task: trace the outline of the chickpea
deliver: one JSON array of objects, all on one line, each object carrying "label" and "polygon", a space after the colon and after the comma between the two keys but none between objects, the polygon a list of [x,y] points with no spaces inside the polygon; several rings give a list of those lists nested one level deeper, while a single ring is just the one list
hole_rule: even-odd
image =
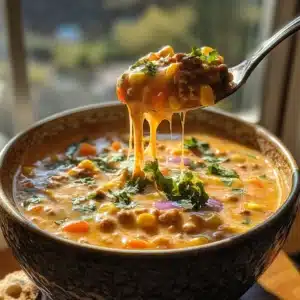
[{"label": "chickpea", "polygon": [[182,220],[182,216],[181,212],[177,209],[171,209],[164,213],[159,216],[159,221],[163,224],[168,225],[172,225],[177,224]]},{"label": "chickpea", "polygon": [[172,225],[168,227],[168,232],[173,233],[174,233],[178,231],[178,227],[173,225]]},{"label": "chickpea", "polygon": [[223,221],[218,214],[214,213],[211,214],[204,218],[204,226],[208,228],[217,228],[224,223],[223,222]]},{"label": "chickpea", "polygon": [[160,213],[160,211],[159,210],[155,208],[151,208],[149,211],[149,213],[150,213],[156,217],[159,217]]},{"label": "chickpea", "polygon": [[194,223],[190,222],[188,222],[184,224],[182,228],[185,233],[189,234],[193,234],[197,233],[197,227]]},{"label": "chickpea", "polygon": [[125,226],[129,226],[134,224],[136,222],[136,218],[135,214],[132,211],[122,210],[119,212],[118,212],[117,216],[119,223]]},{"label": "chickpea", "polygon": [[171,242],[169,238],[168,237],[160,236],[156,236],[158,237],[154,238],[152,242],[160,248],[170,248],[171,244]]},{"label": "chickpea", "polygon": [[141,213],[137,218],[137,222],[138,226],[144,229],[153,229],[157,227],[157,220],[155,216],[149,213]]},{"label": "chickpea", "polygon": [[116,219],[114,219],[110,217],[106,217],[104,218],[98,222],[99,229],[103,232],[107,232],[108,233],[113,232],[116,228],[117,224],[115,220]]},{"label": "chickpea", "polygon": [[149,210],[146,208],[136,208],[134,211],[135,214],[138,215],[142,214],[143,213],[147,213]]}]

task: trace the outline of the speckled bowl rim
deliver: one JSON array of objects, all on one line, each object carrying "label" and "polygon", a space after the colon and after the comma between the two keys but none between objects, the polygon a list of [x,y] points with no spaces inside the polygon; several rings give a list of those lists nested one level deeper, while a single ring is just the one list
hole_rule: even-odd
[{"label": "speckled bowl rim", "polygon": [[[214,110],[213,113],[220,114],[233,121],[239,121],[253,128],[255,132],[264,136],[273,143],[284,155],[287,159],[292,170],[292,185],[291,190],[286,200],[280,208],[271,216],[265,221],[246,232],[235,236],[201,246],[196,246],[184,248],[163,250],[135,250],[110,248],[86,244],[81,244],[77,242],[59,237],[45,231],[36,226],[23,216],[19,210],[12,205],[11,201],[6,196],[3,190],[2,182],[0,180],[0,205],[9,215],[12,218],[25,228],[53,241],[54,242],[68,246],[78,248],[83,251],[91,251],[109,255],[115,255],[152,256],[157,256],[190,255],[196,253],[219,250],[221,248],[227,248],[248,238],[264,228],[271,226],[276,219],[291,205],[298,200],[298,196],[300,189],[300,172],[294,159],[288,149],[284,146],[280,140],[267,130],[263,128],[259,125],[250,123],[239,118],[229,113],[217,110]],[[64,111],[50,116],[37,122],[27,129],[18,134],[10,140],[2,150],[0,154],[0,169],[7,153],[16,142],[30,131],[37,128],[46,123],[65,116],[80,112],[113,107],[121,104],[117,102],[102,102],[104,103],[88,105]]]}]

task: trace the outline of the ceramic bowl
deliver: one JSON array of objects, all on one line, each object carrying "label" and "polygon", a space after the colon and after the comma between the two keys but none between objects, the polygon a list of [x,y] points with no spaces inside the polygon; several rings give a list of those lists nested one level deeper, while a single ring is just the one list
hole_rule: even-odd
[{"label": "ceramic bowl", "polygon": [[5,237],[19,263],[29,276],[50,299],[57,300],[92,299],[136,299],[165,299],[189,300],[196,299],[236,299],[244,293],[270,264],[283,245],[295,217],[298,206],[299,184],[299,174],[298,169],[291,155],[278,139],[261,127],[244,122],[227,114],[206,110],[197,110],[187,114],[186,130],[200,131],[204,127],[213,132],[257,149],[270,159],[291,185],[288,197],[278,211],[261,224],[248,232],[222,241],[198,247],[160,251],[118,250],[80,244],[54,236],[39,229],[23,217],[14,201],[13,192],[13,184],[15,172],[26,156],[36,154],[40,148],[53,147],[62,136],[74,136],[81,130],[88,132],[89,128],[96,127],[105,131],[114,127],[124,129],[128,128],[128,118],[125,106],[110,104],[85,107],[56,115],[40,122],[11,140],[1,153],[0,164],[0,223]]}]

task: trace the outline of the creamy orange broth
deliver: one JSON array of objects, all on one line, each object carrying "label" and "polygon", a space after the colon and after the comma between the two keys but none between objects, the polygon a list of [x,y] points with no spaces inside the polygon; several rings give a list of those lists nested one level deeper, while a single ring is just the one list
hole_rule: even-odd
[{"label": "creamy orange broth", "polygon": [[[142,249],[172,249],[206,244],[245,232],[262,222],[274,212],[282,202],[288,187],[282,182],[279,174],[269,161],[256,151],[222,138],[206,134],[195,134],[194,138],[207,149],[201,153],[199,147],[187,149],[192,136],[186,136],[186,147],[183,152],[185,166],[180,169],[181,153],[182,153],[180,136],[176,136],[173,140],[166,139],[166,136],[161,136],[157,143],[155,155],[150,150],[145,152],[145,161],[153,160],[152,155],[157,157],[161,172],[168,178],[181,173],[191,172],[201,181],[210,200],[202,202],[200,209],[187,208],[179,201],[169,201],[164,194],[150,178],[143,191],[130,194],[130,203],[124,206],[108,191],[120,191],[132,178],[132,155],[127,162],[129,147],[117,134],[114,138],[91,139],[55,153],[51,152],[43,159],[22,167],[16,181],[16,196],[26,217],[40,228],[59,236],[83,243],[113,248]],[[234,175],[234,178],[209,173],[213,165],[226,171],[225,175]],[[162,207],[171,204],[175,207],[170,208]],[[145,148],[148,142],[144,140]]]}]

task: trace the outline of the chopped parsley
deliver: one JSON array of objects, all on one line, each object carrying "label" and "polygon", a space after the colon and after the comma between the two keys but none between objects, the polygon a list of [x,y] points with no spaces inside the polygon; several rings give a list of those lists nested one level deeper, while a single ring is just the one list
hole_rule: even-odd
[{"label": "chopped parsley", "polygon": [[208,166],[208,173],[209,175],[213,175],[230,178],[239,178],[239,176],[236,171],[231,169],[227,169],[223,167],[216,163],[214,163]]},{"label": "chopped parsley", "polygon": [[214,157],[214,155],[211,150],[210,147],[209,143],[205,142],[199,140],[194,137],[192,137],[188,139],[185,139],[184,144],[184,148],[188,149],[192,151],[198,151],[204,156],[208,159],[208,157]]},{"label": "chopped parsley", "polygon": [[66,219],[56,220],[54,223],[57,225],[61,225],[67,221],[68,219],[69,218],[64,218]]},{"label": "chopped parsley", "polygon": [[221,179],[224,184],[229,187],[232,186],[233,182],[233,179],[231,178],[225,178],[227,177]]},{"label": "chopped parsley", "polygon": [[267,175],[265,174],[259,176],[260,179],[264,179],[264,180],[268,179]]},{"label": "chopped parsley", "polygon": [[170,201],[175,201],[184,208],[189,209],[198,210],[205,205],[206,201],[208,200],[208,196],[204,189],[203,183],[193,172],[189,171],[181,174],[175,178],[164,176],[159,169],[157,160],[146,163],[144,170],[155,182],[159,190],[163,192]]},{"label": "chopped parsley", "polygon": [[158,66],[151,61],[150,61],[147,59],[143,59],[139,60],[129,68],[132,70],[133,70],[139,67],[143,67],[141,69],[141,71],[150,76],[155,76],[157,72],[157,68]]},{"label": "chopped parsley", "polygon": [[188,55],[193,56],[199,57],[201,61],[202,61],[209,64],[214,62],[219,59],[219,54],[217,50],[215,49],[214,49],[207,54],[207,55],[202,52],[201,48],[193,47],[192,46],[192,50],[190,54]]},{"label": "chopped parsley", "polygon": [[109,161],[107,157],[95,157],[97,158],[93,158],[92,160],[100,170],[107,172],[116,172],[116,170],[112,165],[110,161]]},{"label": "chopped parsley", "polygon": [[77,211],[78,211],[83,214],[88,214],[93,212],[96,211],[96,207],[95,203],[84,203],[86,204],[81,204],[73,205],[72,210]]},{"label": "chopped parsley", "polygon": [[112,156],[111,156],[109,161],[114,162],[121,162],[125,160],[126,158],[126,156],[122,153],[113,153]]},{"label": "chopped parsley", "polygon": [[83,184],[92,185],[96,183],[95,179],[92,177],[83,177],[85,178],[80,178],[75,180],[74,183],[78,183]]},{"label": "chopped parsley", "polygon": [[241,195],[245,193],[245,190],[241,188],[233,188],[232,191],[234,194]]},{"label": "chopped parsley", "polygon": [[39,203],[43,202],[43,198],[37,195],[31,195],[33,196],[27,199],[23,202],[23,207],[27,208],[30,205],[41,204]]}]

